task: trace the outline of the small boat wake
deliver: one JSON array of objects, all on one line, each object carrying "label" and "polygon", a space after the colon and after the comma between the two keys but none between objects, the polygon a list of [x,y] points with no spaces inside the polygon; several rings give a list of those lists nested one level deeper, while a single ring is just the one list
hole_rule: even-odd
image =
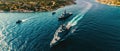
[{"label": "small boat wake", "polygon": [[16,21],[16,24],[19,24],[27,21],[31,19],[35,19],[35,17],[29,17],[31,18],[24,19],[20,19]]},{"label": "small boat wake", "polygon": [[67,36],[71,30],[71,27],[75,26],[78,22],[79,21],[83,18],[83,17],[89,10],[92,6],[92,4],[88,2],[84,1],[87,5],[85,9],[80,12],[81,13],[77,15],[70,21],[65,25],[61,25],[58,29],[58,31],[57,29],[52,40],[50,43],[50,47],[52,47],[56,45],[60,42],[64,40],[66,38],[64,37],[68,37]]},{"label": "small boat wake", "polygon": [[23,22],[27,21],[31,19],[34,19],[36,17],[29,17],[31,18],[23,19],[22,22]]},{"label": "small boat wake", "polygon": [[[16,23],[12,25],[9,25],[9,24],[5,24],[6,23],[0,20],[0,51],[2,48],[8,48],[9,51],[12,47],[11,47],[7,44],[8,42],[5,42],[5,40],[8,36],[11,36],[11,34],[9,34],[9,33],[17,33],[12,30],[13,29],[17,28],[17,26],[19,26],[19,25],[16,25]],[[26,19],[20,19],[22,22],[25,22],[32,19],[35,19],[36,17],[30,17],[30,18],[26,18]],[[8,32],[10,32],[8,33]],[[1,48],[1,47],[3,47]],[[9,29],[8,28],[9,28]]]},{"label": "small boat wake", "polygon": [[32,17],[25,19],[22,20],[20,21],[25,22],[31,19],[34,19],[36,17]]}]

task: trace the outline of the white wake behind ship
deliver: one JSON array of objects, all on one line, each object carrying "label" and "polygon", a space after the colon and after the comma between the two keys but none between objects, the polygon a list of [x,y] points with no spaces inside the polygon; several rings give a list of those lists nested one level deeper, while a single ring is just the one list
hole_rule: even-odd
[{"label": "white wake behind ship", "polygon": [[92,4],[88,2],[84,1],[87,5],[85,9],[80,12],[80,14],[76,15],[71,21],[66,24],[60,25],[60,28],[59,26],[58,31],[57,29],[52,40],[50,43],[50,47],[52,47],[58,44],[66,38],[69,33],[72,29],[72,27],[76,25],[79,20],[81,20],[88,11],[92,6]]}]

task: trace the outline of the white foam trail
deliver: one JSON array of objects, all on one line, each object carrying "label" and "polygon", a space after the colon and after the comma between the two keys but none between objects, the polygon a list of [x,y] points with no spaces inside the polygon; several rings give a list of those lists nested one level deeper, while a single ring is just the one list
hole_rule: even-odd
[{"label": "white foam trail", "polygon": [[[31,19],[36,18],[34,17],[29,17],[31,18],[23,19],[22,18],[22,22],[25,22]],[[10,33],[11,32],[13,31],[10,29],[13,29],[17,27],[17,25],[16,25],[13,27],[8,29]],[[16,32],[15,31],[15,33],[16,33]]]},{"label": "white foam trail", "polygon": [[[22,22],[25,22],[31,19],[37,18],[35,17],[29,17],[31,18],[21,19]],[[11,32],[13,31],[10,29],[13,29],[17,27],[17,25],[16,25],[13,27],[8,29],[10,33]],[[16,32],[15,31],[15,33],[16,33]]]},{"label": "white foam trail", "polygon": [[31,19],[36,18],[34,17],[29,17],[31,18],[23,19],[22,22],[24,22]]},{"label": "white foam trail", "polygon": [[68,23],[66,27],[68,28],[77,24],[79,20],[81,20],[83,17],[88,11],[92,6],[92,4],[88,2],[84,1],[84,2],[88,4],[86,7],[88,8],[86,8],[82,11],[81,12],[81,13],[76,16],[69,22]]},{"label": "white foam trail", "polygon": [[[88,2],[83,1],[88,4],[84,10],[80,12],[81,13],[76,16],[70,22],[68,22],[68,24],[66,25],[66,28],[68,28],[69,29],[72,26],[76,25],[79,20],[81,20],[85,14],[85,13],[87,13],[87,12],[92,7],[92,4]],[[65,32],[63,32],[61,31],[62,28],[60,27],[58,28],[58,30],[56,30],[56,32],[55,32],[54,36],[50,44],[50,47],[52,47],[54,45],[58,44],[59,41],[61,41],[65,39],[65,36],[68,36],[69,34],[68,35],[64,35]],[[76,28],[72,30],[72,32],[76,31]],[[63,35],[61,33],[63,33]],[[65,31],[66,31],[66,30]],[[64,38],[63,38],[64,37]]]}]

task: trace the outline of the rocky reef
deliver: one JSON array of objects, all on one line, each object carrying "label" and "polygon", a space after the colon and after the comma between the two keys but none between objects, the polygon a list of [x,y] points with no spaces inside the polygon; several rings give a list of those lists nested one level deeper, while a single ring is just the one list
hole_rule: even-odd
[{"label": "rocky reef", "polygon": [[116,6],[120,6],[120,0],[95,0],[98,2],[104,4]]},{"label": "rocky reef", "polygon": [[54,10],[58,8],[63,7],[66,5],[75,4],[75,0],[0,0],[0,12],[37,12],[50,11]]}]

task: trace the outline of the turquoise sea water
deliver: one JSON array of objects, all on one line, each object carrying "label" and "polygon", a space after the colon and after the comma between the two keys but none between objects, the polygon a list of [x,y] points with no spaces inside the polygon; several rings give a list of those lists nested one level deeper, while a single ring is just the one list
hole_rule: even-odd
[{"label": "turquoise sea water", "polygon": [[[0,13],[0,32],[1,30],[0,35],[0,50],[3,51],[28,51],[28,50],[35,51],[41,50],[44,51],[49,50],[49,44],[51,40],[51,38],[52,38],[55,31],[59,26],[59,25],[63,23],[59,21],[58,22],[58,17],[61,15],[64,10],[67,10],[67,12],[72,12],[75,14],[72,16],[78,15],[76,14],[80,14],[78,13],[85,8],[85,6],[73,5],[69,6],[67,6],[63,8],[61,8],[55,11],[58,12],[54,15],[52,15],[52,12],[44,12],[28,13]],[[19,19],[23,21],[21,24],[16,24],[16,21],[19,20]],[[86,5],[85,3],[84,5]],[[71,18],[72,20],[72,17]],[[69,19],[68,20],[69,22]]]},{"label": "turquoise sea water", "polygon": [[[77,20],[77,23],[75,23],[75,24],[73,28],[74,32],[70,32],[68,38],[62,42],[57,45],[57,46],[52,48],[52,51],[81,51],[79,50],[85,51],[120,51],[120,19],[120,8],[112,6],[109,6],[97,3],[92,0],[86,0],[84,1],[86,2],[81,2],[84,0],[77,0],[77,5],[73,5],[67,6],[63,8],[61,8],[57,10],[56,11],[55,9],[56,13],[55,15],[52,15],[52,12],[45,12],[27,13],[0,13],[0,51],[49,51],[51,50],[49,46],[50,46],[50,41],[52,40],[54,33],[58,28],[59,26],[65,22],[71,22],[75,17],[79,18]],[[67,10],[67,12],[73,12],[74,15],[70,17],[70,18],[65,21],[62,22],[58,21],[58,18],[64,10]],[[88,7],[85,7],[89,4],[84,3],[87,2],[88,2],[92,4],[92,8],[87,12],[85,13],[82,19],[79,19],[82,11]],[[23,21],[21,24],[16,24],[16,21],[19,20],[19,19]],[[74,23],[76,21],[73,21]],[[78,50],[76,50],[77,48]]]}]

